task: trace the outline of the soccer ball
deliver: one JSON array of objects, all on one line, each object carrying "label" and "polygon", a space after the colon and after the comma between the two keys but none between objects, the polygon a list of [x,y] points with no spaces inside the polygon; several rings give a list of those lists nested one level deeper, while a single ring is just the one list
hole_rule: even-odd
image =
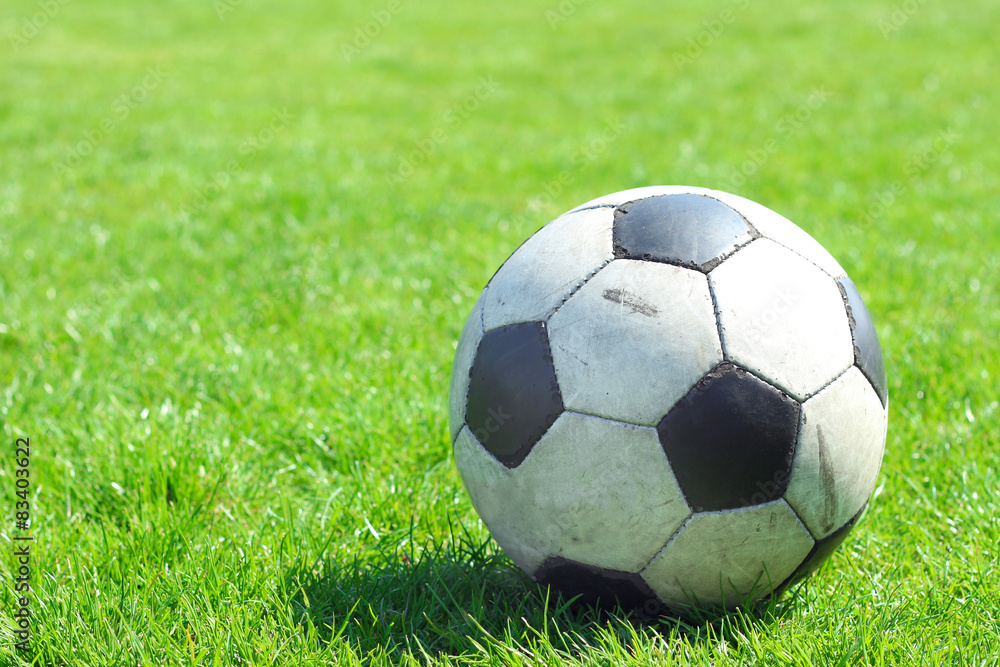
[{"label": "soccer ball", "polygon": [[695,187],[647,187],[616,193],[585,203],[545,225],[516,251],[491,278],[468,318],[458,344],[451,383],[450,420],[455,462],[475,509],[506,554],[535,580],[587,601],[653,614],[696,608],[735,608],[781,592],[816,569],[845,539],[873,493],[887,433],[887,381],[882,353],[871,317],[854,284],[834,258],[806,232],[770,209],[733,194]]}]

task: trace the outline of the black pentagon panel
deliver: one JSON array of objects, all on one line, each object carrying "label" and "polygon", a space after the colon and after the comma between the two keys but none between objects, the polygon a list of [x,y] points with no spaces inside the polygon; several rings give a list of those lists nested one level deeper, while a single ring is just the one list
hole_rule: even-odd
[{"label": "black pentagon panel", "polygon": [[828,559],[845,540],[867,507],[867,503],[859,512],[841,527],[823,539],[818,541],[799,567],[775,590],[775,595],[779,595],[790,587],[806,579]]},{"label": "black pentagon panel", "polygon": [[466,423],[479,442],[495,457],[510,469],[519,465],[564,409],[554,369],[545,324],[539,321],[505,326],[486,333],[479,345],[471,368],[466,413]]},{"label": "black pentagon panel", "polygon": [[535,581],[544,586],[550,586],[570,598],[578,596],[577,602],[589,605],[597,605],[604,609],[616,607],[644,616],[652,616],[658,614],[665,607],[639,574],[606,569],[580,563],[559,557],[550,557],[542,565],[534,576]]},{"label": "black pentagon panel", "polygon": [[871,315],[853,281],[846,276],[837,280],[846,303],[855,349],[855,363],[872,384],[884,407],[887,403],[887,376],[882,351]]},{"label": "black pentagon panel", "polygon": [[749,225],[736,211],[715,199],[695,194],[676,194],[651,197],[624,204],[615,211],[614,234],[614,252],[616,258],[623,258],[664,262],[708,272],[736,249],[752,240],[753,234]]},{"label": "black pentagon panel", "polygon": [[696,511],[713,511],[758,505],[778,499],[784,494],[788,484],[797,436],[800,407],[798,402],[738,366],[725,362],[706,374],[690,392],[678,401],[657,427],[660,441],[688,503]]}]

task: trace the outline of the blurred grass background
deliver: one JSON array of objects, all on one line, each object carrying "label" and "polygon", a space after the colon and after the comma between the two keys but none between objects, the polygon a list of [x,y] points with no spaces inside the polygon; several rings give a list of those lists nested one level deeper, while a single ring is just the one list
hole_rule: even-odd
[{"label": "blurred grass background", "polygon": [[[3,508],[14,508],[14,439],[31,437],[33,650],[14,651],[14,558],[2,557],[2,664],[494,664],[708,662],[715,664],[992,664],[998,633],[998,431],[1000,188],[995,3],[865,2],[510,2],[494,9],[466,3],[185,0],[162,2],[11,0],[0,8],[0,413],[11,455],[0,469]],[[479,526],[450,461],[445,409],[453,343],[488,277],[524,238],[561,211],[601,194],[648,184],[690,184],[735,191],[787,215],[823,243],[852,275],[876,318],[890,376],[890,430],[879,495],[866,519],[828,566],[774,610],[693,626],[670,620],[642,625],[559,606],[519,574]],[[0,531],[12,555],[13,518]]]}]

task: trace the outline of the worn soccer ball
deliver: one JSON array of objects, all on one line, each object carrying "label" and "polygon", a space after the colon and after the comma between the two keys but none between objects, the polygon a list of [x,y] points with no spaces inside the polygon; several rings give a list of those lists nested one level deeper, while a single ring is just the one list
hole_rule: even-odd
[{"label": "worn soccer ball", "polygon": [[457,347],[451,384],[450,417],[455,462],[476,510],[505,553],[535,580],[587,601],[654,614],[697,608],[734,608],[779,593],[814,570],[844,541],[873,494],[887,432],[887,382],[882,353],[871,317],[855,285],[834,258],[812,237],[781,215],[739,196],[696,187],[647,187],[616,193],[588,202],[551,221],[517,249],[490,280],[468,318]]}]

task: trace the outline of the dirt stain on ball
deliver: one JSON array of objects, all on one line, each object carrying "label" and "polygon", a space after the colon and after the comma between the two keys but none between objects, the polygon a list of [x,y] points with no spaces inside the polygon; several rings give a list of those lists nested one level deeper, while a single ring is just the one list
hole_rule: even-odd
[{"label": "dirt stain on ball", "polygon": [[637,296],[629,293],[623,289],[605,289],[602,294],[604,299],[623,306],[627,310],[629,314],[636,313],[649,317],[656,317],[659,313],[658,309]]},{"label": "dirt stain on ball", "polygon": [[823,528],[827,531],[834,527],[839,508],[836,471],[832,456],[821,426],[817,426],[819,465],[819,485],[823,492],[823,520]]}]

